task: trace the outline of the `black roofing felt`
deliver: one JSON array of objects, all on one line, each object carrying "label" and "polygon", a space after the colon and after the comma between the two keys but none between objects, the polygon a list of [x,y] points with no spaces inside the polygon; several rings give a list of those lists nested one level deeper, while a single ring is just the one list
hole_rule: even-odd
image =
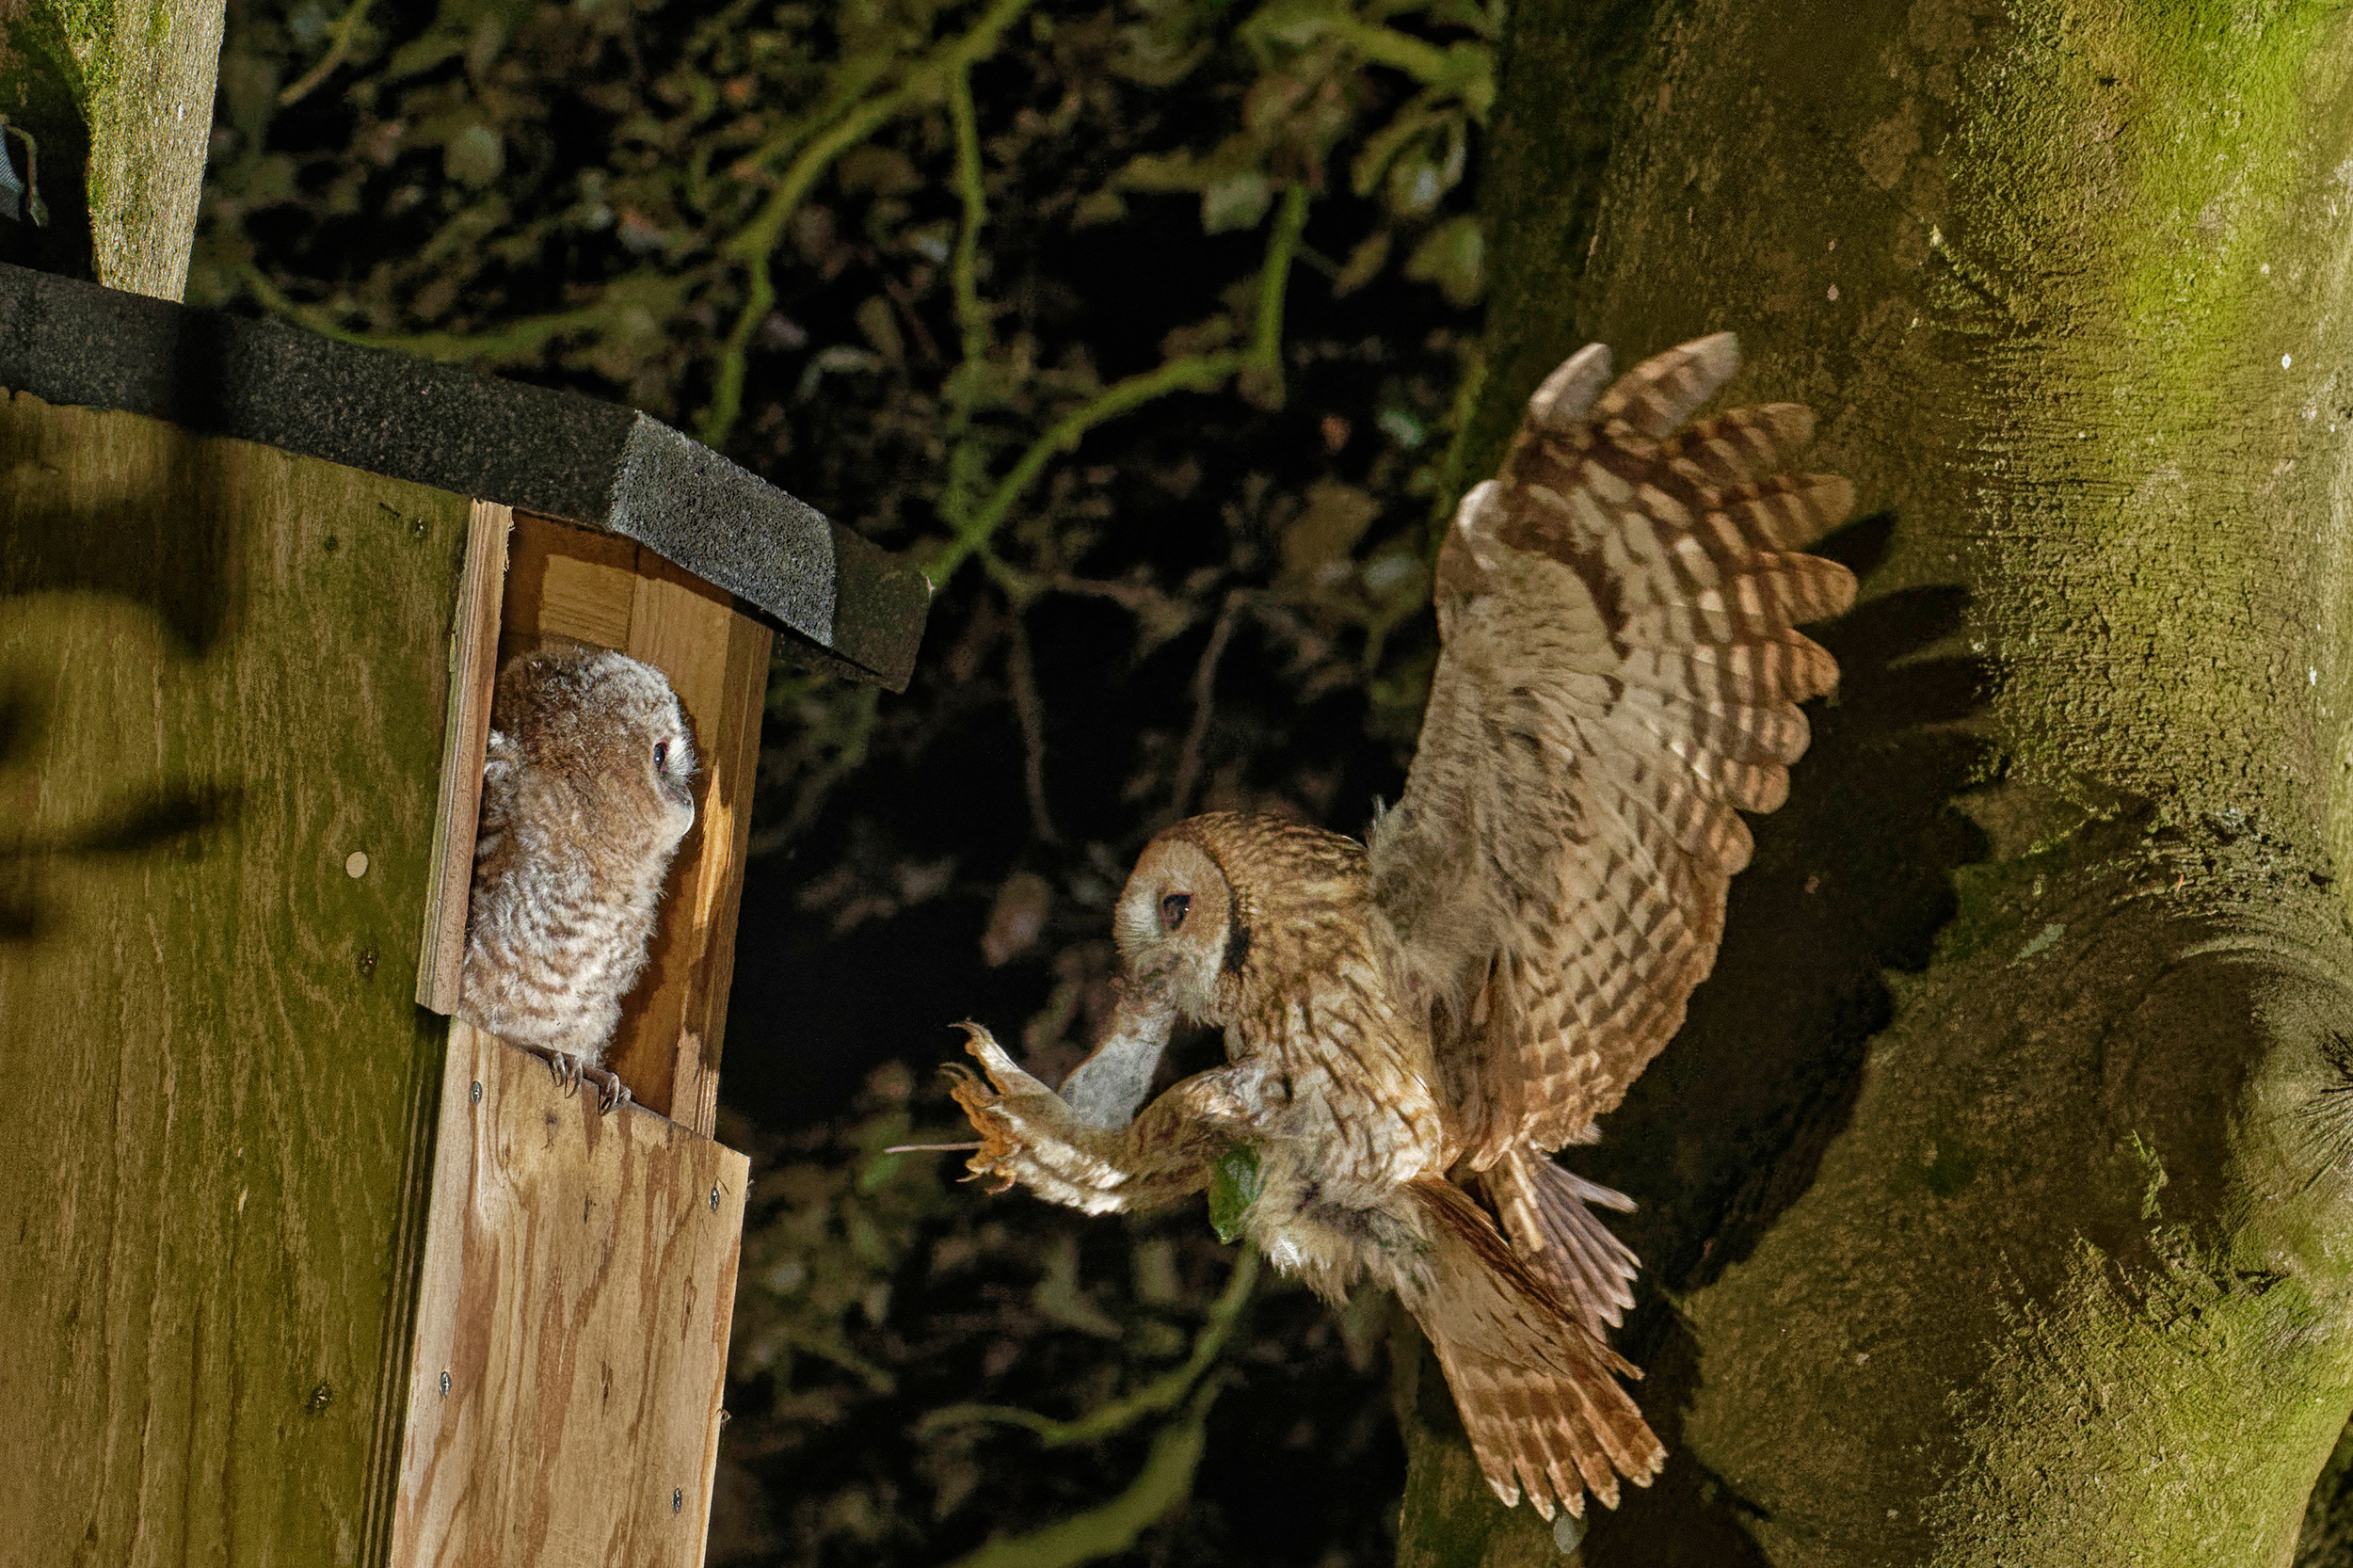
[{"label": "black roofing felt", "polygon": [[726,458],[645,414],[575,394],[487,377],[472,371],[335,341],[277,321],[242,319],[0,264],[0,386],[58,404],[123,409],[627,536],[769,616],[797,641],[855,666],[849,673],[904,690],[928,610],[929,587],[922,574]]}]

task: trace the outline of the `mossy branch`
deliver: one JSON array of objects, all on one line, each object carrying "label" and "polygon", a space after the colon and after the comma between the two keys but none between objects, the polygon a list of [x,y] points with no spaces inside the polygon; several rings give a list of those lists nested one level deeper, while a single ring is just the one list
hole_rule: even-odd
[{"label": "mossy branch", "polygon": [[1494,102],[1492,53],[1479,44],[1458,43],[1442,48],[1394,29],[1341,19],[1329,28],[1369,60],[1401,70],[1426,85],[1457,93],[1475,117],[1482,119]]},{"label": "mossy branch", "polygon": [[1227,352],[1178,359],[1113,384],[1062,419],[1026,451],[1014,469],[925,569],[936,590],[972,552],[987,540],[1019,497],[1057,454],[1074,449],[1090,429],[1171,392],[1212,390],[1243,364],[1242,356]]},{"label": "mossy branch", "polygon": [[1177,1408],[1227,1343],[1254,1289],[1260,1263],[1255,1249],[1243,1247],[1224,1290],[1196,1334],[1189,1359],[1128,1395],[1109,1401],[1074,1421],[1061,1422],[1017,1407],[977,1404],[947,1405],[930,1413],[917,1425],[917,1435],[925,1437],[944,1428],[978,1422],[1020,1426],[1036,1433],[1048,1448],[1097,1441],[1125,1430],[1144,1417]]},{"label": "mossy branch", "polygon": [[811,136],[827,128],[854,107],[888,72],[898,56],[890,50],[873,50],[846,59],[832,72],[832,90],[824,102],[808,114],[796,117],[748,152],[739,155],[728,165],[729,173],[748,184],[765,182],[764,168],[791,154]]},{"label": "mossy branch", "polygon": [[986,200],[982,170],[976,109],[972,96],[968,64],[952,74],[949,105],[955,140],[954,183],[964,215],[950,265],[953,303],[967,369],[985,360],[990,345],[990,322],[977,293],[978,236],[986,220]]},{"label": "mossy branch", "polygon": [[712,404],[698,428],[701,440],[715,449],[723,449],[739,416],[751,338],[776,303],[771,259],[792,217],[834,161],[898,116],[937,101],[974,63],[994,54],[1005,29],[1025,10],[1031,0],[996,0],[969,31],[947,41],[909,68],[898,88],[860,103],[817,135],[795,157],[757,215],[725,248],[725,256],[747,267],[746,299],[720,354]]},{"label": "mossy branch", "polygon": [[438,361],[474,364],[495,364],[529,357],[552,339],[569,332],[586,330],[607,318],[610,302],[511,321],[500,331],[479,334],[439,332],[412,334],[371,334],[355,332],[341,326],[326,309],[291,300],[255,266],[240,267],[238,276],[264,310],[332,339],[362,346],[391,350]]},{"label": "mossy branch", "polygon": [[1281,357],[1285,297],[1290,272],[1307,216],[1310,196],[1304,182],[1288,184],[1271,232],[1265,264],[1260,271],[1252,336],[1243,360],[1243,392],[1257,407],[1279,409],[1285,398]]},{"label": "mossy branch", "polygon": [[1146,1529],[1186,1499],[1206,1445],[1206,1418],[1219,1390],[1219,1381],[1212,1378],[1196,1392],[1182,1417],[1155,1434],[1145,1464],[1127,1489],[1107,1503],[1062,1520],[1032,1534],[994,1541],[956,1561],[951,1568],[1064,1568],[1126,1550]]},{"label": "mossy branch", "polygon": [[[792,808],[781,821],[750,836],[746,852],[751,858],[772,854],[787,846],[814,823],[838,784],[864,763],[875,727],[879,692],[873,685],[855,686],[827,706],[831,723],[809,737],[821,752],[829,742],[832,753],[793,788]],[[772,683],[769,695],[769,712],[777,713],[783,690]]]},{"label": "mossy branch", "polygon": [[313,90],[348,58],[360,26],[375,0],[354,0],[332,28],[328,47],[315,64],[278,94],[277,103],[280,108],[291,106]]},{"label": "mossy branch", "polygon": [[951,261],[951,285],[963,358],[948,379],[946,432],[950,447],[946,479],[938,504],[941,517],[958,529],[968,520],[972,492],[984,473],[987,454],[983,443],[971,438],[970,427],[991,346],[990,320],[978,294],[978,238],[986,218],[986,198],[982,172],[977,118],[968,69],[953,73],[948,101],[955,140],[954,182],[964,214]]},{"label": "mossy branch", "polygon": [[1056,455],[1073,450],[1089,430],[1169,392],[1209,391],[1239,371],[1248,374],[1259,387],[1272,376],[1273,401],[1279,405],[1281,391],[1280,351],[1284,296],[1310,201],[1305,184],[1291,184],[1273,223],[1261,273],[1252,339],[1243,352],[1225,351],[1183,357],[1114,383],[1069,413],[1033,442],[984,503],[963,522],[925,569],[936,590],[987,541],[1021,496]]}]

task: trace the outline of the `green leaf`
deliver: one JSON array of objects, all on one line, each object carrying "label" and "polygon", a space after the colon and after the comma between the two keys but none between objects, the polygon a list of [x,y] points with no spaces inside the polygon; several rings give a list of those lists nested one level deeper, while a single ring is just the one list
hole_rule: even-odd
[{"label": "green leaf", "polygon": [[1237,1144],[1221,1157],[1212,1168],[1209,1192],[1209,1218],[1220,1241],[1232,1242],[1241,1235],[1243,1218],[1263,1189],[1259,1155],[1252,1145]]},{"label": "green leaf", "polygon": [[444,144],[444,168],[449,177],[469,185],[479,186],[488,184],[503,171],[504,149],[501,137],[488,126],[478,122],[467,128]]},{"label": "green leaf", "polygon": [[1204,187],[1202,198],[1202,225],[1205,232],[1211,233],[1252,228],[1262,220],[1273,201],[1273,186],[1266,174],[1253,168],[1221,179]]},{"label": "green leaf", "polygon": [[1476,217],[1466,214],[1445,222],[1426,234],[1408,259],[1404,270],[1408,280],[1435,283],[1450,304],[1463,309],[1476,303],[1485,288],[1483,233]]},{"label": "green leaf", "polygon": [[1385,226],[1376,230],[1354,248],[1333,283],[1333,292],[1336,296],[1343,296],[1364,286],[1379,274],[1388,258],[1392,243],[1392,232]]}]

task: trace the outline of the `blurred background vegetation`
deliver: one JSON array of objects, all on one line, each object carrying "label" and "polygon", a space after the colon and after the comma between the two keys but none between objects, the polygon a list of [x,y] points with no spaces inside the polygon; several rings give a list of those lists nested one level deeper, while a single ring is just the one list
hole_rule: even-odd
[{"label": "blurred background vegetation", "polygon": [[957,1184],[955,1156],[885,1154],[894,1142],[959,1136],[937,1077],[960,1016],[987,1019],[1050,1081],[1079,1059],[1108,1002],[1110,902],[1144,839],[1189,810],[1246,806],[1361,832],[1375,795],[1397,793],[1435,648],[1426,577],[1455,409],[1475,391],[1483,249],[1469,186],[1493,86],[1502,0],[842,0],[835,6],[760,0],[232,0],[192,301],[280,314],[320,330],[632,404],[677,424],[931,571],[938,595],[914,687],[893,697],[779,664],[774,674],[725,1074],[722,1137],[754,1155],[712,1563],[1080,1562],[1368,1563],[1390,1559],[1404,1462],[1389,1412],[1384,1300],[1335,1315],[1215,1240],[1199,1212],[1109,1223]]}]

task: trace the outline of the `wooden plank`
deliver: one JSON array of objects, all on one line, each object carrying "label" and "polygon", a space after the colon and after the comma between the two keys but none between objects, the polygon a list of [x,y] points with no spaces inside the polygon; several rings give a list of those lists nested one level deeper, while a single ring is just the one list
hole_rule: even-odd
[{"label": "wooden plank", "polygon": [[707,1135],[715,1129],[719,1072],[751,822],[751,798],[756,780],[773,634],[765,624],[741,614],[730,616],[726,665],[703,795],[706,844],[722,853],[713,871],[707,860],[699,887],[704,903],[704,936],[677,1047],[673,1101],[678,1108],[693,1107],[693,1115],[676,1117]]},{"label": "wooden plank", "polygon": [[730,632],[737,618],[730,597],[648,552],[642,552],[628,652],[667,674],[696,735],[699,763],[696,821],[675,858],[662,896],[662,920],[650,948],[646,977],[627,1002],[608,1061],[625,1083],[646,1083],[648,1096],[671,1117],[708,1134],[715,1118],[716,1062],[705,1069],[702,1026],[707,1027],[711,949],[722,903],[730,912],[740,890],[740,867],[733,858],[741,760],[734,744],[741,718],[728,705],[742,694],[728,685]]},{"label": "wooden plank", "polygon": [[475,833],[498,663],[497,653],[512,509],[477,499],[471,507],[466,555],[457,588],[457,612],[451,631],[450,680],[432,860],[433,877],[425,906],[417,993],[418,1003],[444,1016],[456,1011],[462,971]]},{"label": "wooden plank", "polygon": [[0,1320],[8,1323],[7,1422],[0,1425],[0,1559],[27,1564],[350,1563],[383,1560],[401,1421],[422,1192],[445,1027],[413,1001],[447,699],[447,641],[466,545],[467,500],[236,441],[200,439],[138,415],[53,408],[21,394],[0,402],[0,1184],[15,1195],[0,1256]]},{"label": "wooden plank", "polygon": [[562,1095],[542,1061],[454,1020],[442,1089],[434,1195],[417,1315],[406,1455],[393,1528],[392,1568],[465,1568],[487,1563],[698,1565],[707,1530],[748,1162],[744,1157],[635,1106],[600,1117],[592,1095]]},{"label": "wooden plank", "polygon": [[605,648],[627,648],[635,601],[638,546],[627,538],[587,531],[532,514],[518,514],[503,621],[500,663],[537,646],[541,632],[566,636]]}]

